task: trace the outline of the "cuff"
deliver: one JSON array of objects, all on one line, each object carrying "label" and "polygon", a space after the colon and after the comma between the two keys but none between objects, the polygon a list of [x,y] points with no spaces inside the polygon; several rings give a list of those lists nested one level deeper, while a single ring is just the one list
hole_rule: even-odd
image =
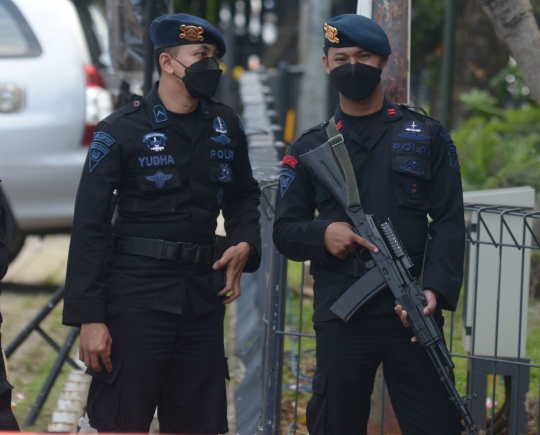
[{"label": "cuff", "polygon": [[63,316],[62,322],[64,325],[77,327],[84,323],[105,323],[106,301],[96,300],[84,301],[64,301]]},{"label": "cuff", "polygon": [[261,240],[260,236],[258,232],[250,231],[246,231],[239,233],[237,233],[231,236],[231,243],[233,246],[237,245],[242,242],[245,242],[249,244],[253,247],[252,252],[244,269],[244,273],[252,273],[258,270],[261,260]]},{"label": "cuff", "polygon": [[305,240],[309,241],[309,245],[312,247],[310,255],[310,260],[325,263],[332,263],[338,261],[339,259],[328,252],[324,246],[324,235],[327,227],[335,221],[329,220],[314,220],[308,224],[305,234]]}]

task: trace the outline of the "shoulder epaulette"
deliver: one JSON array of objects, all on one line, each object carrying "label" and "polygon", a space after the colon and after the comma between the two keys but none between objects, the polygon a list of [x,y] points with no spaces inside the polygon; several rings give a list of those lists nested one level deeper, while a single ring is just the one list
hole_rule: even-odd
[{"label": "shoulder epaulette", "polygon": [[404,104],[400,104],[401,108],[402,106],[403,108],[416,113],[427,118],[432,120],[437,121],[437,120],[428,116],[426,112],[422,107],[416,106],[408,106]]},{"label": "shoulder epaulette", "polygon": [[114,112],[103,120],[110,125],[116,120],[124,115],[138,111],[143,105],[143,97],[139,97],[131,102],[119,108]]},{"label": "shoulder epaulette", "polygon": [[295,140],[290,144],[291,146],[293,145],[305,135],[309,133],[314,131],[318,131],[324,128],[328,125],[329,121],[325,121],[325,122],[313,127],[306,130]]}]

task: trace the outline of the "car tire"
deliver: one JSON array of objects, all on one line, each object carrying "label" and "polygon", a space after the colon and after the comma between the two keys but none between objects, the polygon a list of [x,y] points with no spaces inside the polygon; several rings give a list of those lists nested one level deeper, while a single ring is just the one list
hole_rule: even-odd
[{"label": "car tire", "polygon": [[16,258],[23,246],[25,241],[26,235],[19,230],[6,198],[0,190],[0,210],[1,218],[0,222],[3,224],[4,234],[5,234],[9,260],[11,262]]}]

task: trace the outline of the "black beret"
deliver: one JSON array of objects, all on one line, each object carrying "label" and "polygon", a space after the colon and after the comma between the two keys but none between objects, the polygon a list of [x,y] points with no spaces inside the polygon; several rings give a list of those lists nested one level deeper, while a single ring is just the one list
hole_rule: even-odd
[{"label": "black beret", "polygon": [[324,37],[324,45],[330,47],[346,47],[359,46],[371,52],[383,57],[391,54],[391,49],[387,35],[380,25],[373,20],[361,15],[353,14],[342,14],[331,19],[323,25]]},{"label": "black beret", "polygon": [[159,49],[169,47],[181,45],[192,44],[213,43],[217,45],[219,53],[218,57],[222,57],[225,53],[226,49],[224,39],[220,31],[205,20],[195,16],[183,13],[179,13],[160,16],[151,23],[150,30],[150,35],[155,49]]}]

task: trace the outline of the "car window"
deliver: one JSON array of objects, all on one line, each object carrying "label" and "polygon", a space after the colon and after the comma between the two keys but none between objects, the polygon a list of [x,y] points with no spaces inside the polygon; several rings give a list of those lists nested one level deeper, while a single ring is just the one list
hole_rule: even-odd
[{"label": "car window", "polygon": [[31,57],[41,55],[41,49],[30,27],[22,15],[13,3],[9,0],[0,0],[0,58],[11,57]]}]

